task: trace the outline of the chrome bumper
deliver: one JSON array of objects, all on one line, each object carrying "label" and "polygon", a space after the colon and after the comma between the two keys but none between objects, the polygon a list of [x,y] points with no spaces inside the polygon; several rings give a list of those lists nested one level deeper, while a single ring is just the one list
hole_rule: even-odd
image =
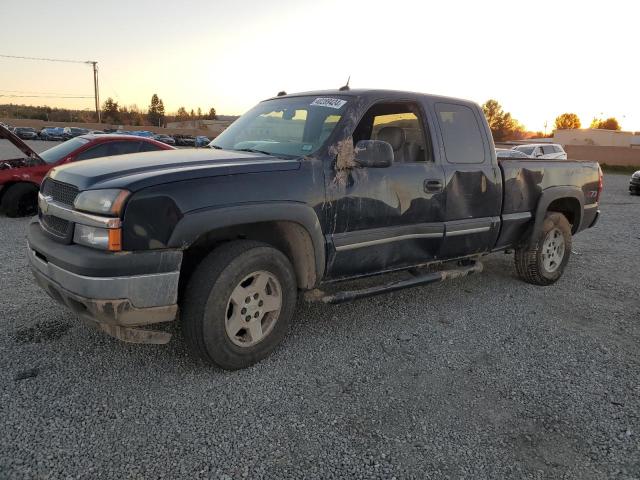
[{"label": "chrome bumper", "polygon": [[177,302],[179,271],[153,274],[116,277],[92,277],[75,274],[40,258],[32,248],[28,245],[28,259],[37,282],[53,299],[72,310],[84,319],[93,321],[102,330],[125,341],[140,343],[165,343],[171,338],[169,334],[129,328],[127,327],[146,325],[174,320],[178,310]]}]

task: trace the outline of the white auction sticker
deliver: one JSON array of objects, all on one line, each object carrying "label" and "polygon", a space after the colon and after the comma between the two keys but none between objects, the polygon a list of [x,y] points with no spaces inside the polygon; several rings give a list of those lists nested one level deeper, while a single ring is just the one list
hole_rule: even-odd
[{"label": "white auction sticker", "polygon": [[311,104],[313,106],[320,106],[332,108],[336,109],[340,109],[345,103],[346,105],[346,100],[344,100],[337,98],[324,97],[320,97],[315,99]]}]

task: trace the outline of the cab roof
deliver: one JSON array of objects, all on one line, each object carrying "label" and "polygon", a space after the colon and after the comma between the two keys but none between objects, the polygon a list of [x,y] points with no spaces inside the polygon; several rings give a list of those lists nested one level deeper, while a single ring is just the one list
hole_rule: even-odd
[{"label": "cab roof", "polygon": [[305,96],[311,96],[324,97],[328,96],[351,97],[366,97],[370,99],[376,98],[394,100],[405,100],[412,97],[425,97],[435,101],[439,101],[448,102],[453,101],[457,103],[478,105],[473,101],[457,98],[416,92],[384,89],[353,89],[349,88],[348,90],[335,89],[300,92],[271,97],[263,101],[285,98],[289,98]]}]

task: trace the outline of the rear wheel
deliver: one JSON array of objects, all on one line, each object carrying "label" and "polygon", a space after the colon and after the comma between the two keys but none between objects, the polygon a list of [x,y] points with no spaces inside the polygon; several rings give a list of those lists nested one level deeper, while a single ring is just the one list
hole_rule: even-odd
[{"label": "rear wheel", "polygon": [[37,210],[37,199],[38,189],[35,185],[28,183],[18,183],[9,187],[2,197],[2,201],[1,208],[8,217],[17,217],[34,215]]},{"label": "rear wheel", "polygon": [[294,271],[287,257],[279,251],[263,243],[251,241],[234,241],[217,248],[199,264],[188,283],[182,307],[182,326],[186,341],[197,355],[225,369],[238,369],[247,367],[269,355],[284,338],[295,309],[297,289]]},{"label": "rear wheel", "polygon": [[533,243],[515,250],[515,265],[518,276],[526,282],[537,285],[549,285],[555,283],[562,275],[570,256],[572,241],[571,227],[567,219],[563,214],[556,212],[548,212],[545,217],[542,229]]}]

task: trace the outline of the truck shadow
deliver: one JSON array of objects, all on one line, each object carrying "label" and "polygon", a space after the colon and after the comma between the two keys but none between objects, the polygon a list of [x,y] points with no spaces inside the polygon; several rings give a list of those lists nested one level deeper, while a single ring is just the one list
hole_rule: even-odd
[{"label": "truck shadow", "polygon": [[[455,323],[455,314],[443,315],[439,312],[456,312],[463,303],[471,303],[470,296],[481,301],[495,296],[495,292],[506,290],[513,285],[515,275],[512,256],[497,254],[487,258],[485,269],[482,273],[432,285],[420,286],[337,305],[330,305],[307,301],[300,295],[289,332],[283,344],[269,357],[260,364],[287,359],[293,351],[306,349],[309,342],[326,343],[329,349],[334,338],[355,338],[369,329],[381,328],[381,322],[387,328],[398,331],[411,327],[404,324],[404,319],[416,315],[439,328],[447,328]],[[167,357],[182,361],[191,362],[195,371],[202,368],[222,371],[196,358],[190,353],[182,335],[179,320],[160,327],[164,331],[173,335],[171,341],[166,346],[159,346]],[[332,289],[364,288],[384,282],[397,280],[408,274],[401,272],[335,284]]]}]

